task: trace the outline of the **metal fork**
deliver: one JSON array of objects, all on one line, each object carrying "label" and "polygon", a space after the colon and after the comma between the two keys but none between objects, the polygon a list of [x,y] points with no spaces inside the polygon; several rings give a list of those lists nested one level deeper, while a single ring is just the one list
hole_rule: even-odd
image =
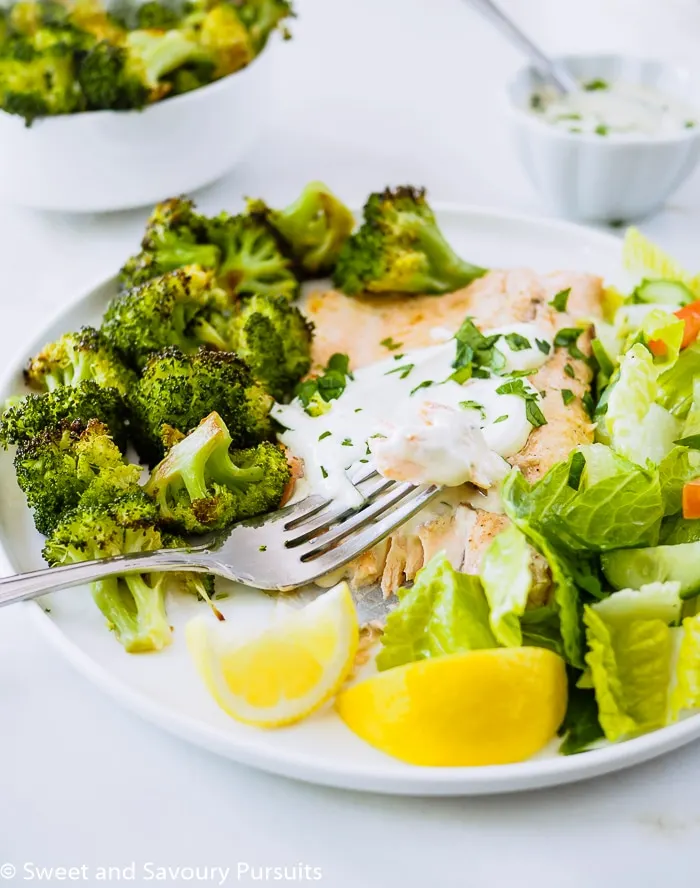
[{"label": "metal fork", "polygon": [[186,571],[210,573],[266,591],[286,591],[311,583],[336,570],[385,538],[438,495],[442,488],[435,486],[416,486],[387,479],[368,466],[364,465],[348,475],[364,500],[358,508],[350,509],[318,496],[311,496],[293,505],[258,519],[241,522],[193,547],[150,551],[54,567],[0,579],[0,606],[37,597],[48,592],[92,582],[108,576],[157,571]]}]

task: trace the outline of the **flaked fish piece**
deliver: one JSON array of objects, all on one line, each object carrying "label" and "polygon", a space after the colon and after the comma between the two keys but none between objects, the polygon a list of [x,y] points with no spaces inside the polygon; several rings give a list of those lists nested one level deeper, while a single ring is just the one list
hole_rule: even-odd
[{"label": "flaked fish piece", "polygon": [[[577,319],[600,316],[601,279],[584,273],[563,272],[541,275],[527,269],[490,272],[467,287],[443,296],[419,296],[349,297],[334,290],[310,293],[305,305],[305,312],[316,326],[312,355],[315,365],[325,366],[333,353],[348,353],[353,370],[383,359],[392,353],[382,342],[400,343],[403,350],[428,346],[437,342],[434,333],[438,331],[456,332],[466,316],[470,315],[482,330],[512,323],[542,322],[557,329],[573,325]],[[556,312],[547,304],[558,291],[571,287],[566,313]]]},{"label": "flaked fish piece", "polygon": [[[602,281],[590,274],[563,271],[540,275],[528,269],[493,271],[461,290],[442,296],[350,298],[334,290],[310,295],[305,310],[316,325],[313,358],[318,365],[325,365],[334,352],[348,353],[352,369],[384,359],[391,353],[382,342],[400,343],[402,351],[434,344],[438,335],[456,332],[466,316],[471,316],[482,331],[515,323],[535,323],[555,334],[558,330],[580,326],[601,315]],[[475,489],[468,485],[447,491],[439,513],[431,505],[384,542],[333,575],[334,582],[345,575],[355,589],[379,581],[386,595],[394,593],[440,550],[445,550],[454,568],[478,574],[483,554],[497,534],[509,524],[507,516],[468,505]],[[543,396],[539,403],[548,424],[533,429],[524,448],[509,460],[531,482],[543,476],[556,462],[567,458],[575,447],[592,442],[594,429],[581,400],[590,389],[592,372],[585,360],[572,358],[566,347],[559,347],[530,380]],[[538,600],[529,604],[543,604],[546,585],[541,580],[547,569],[545,561],[533,551],[532,571],[537,580]],[[569,289],[566,311],[558,312],[550,303],[558,292]],[[590,331],[584,330],[576,343],[584,355],[591,355]],[[561,393],[569,389],[575,397],[566,406]]]}]

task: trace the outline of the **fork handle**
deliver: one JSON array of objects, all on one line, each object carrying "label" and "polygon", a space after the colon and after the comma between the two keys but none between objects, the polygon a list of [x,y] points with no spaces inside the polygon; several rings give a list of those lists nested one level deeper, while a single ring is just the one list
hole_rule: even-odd
[{"label": "fork handle", "polygon": [[0,607],[20,601],[33,599],[45,593],[92,582],[106,577],[131,573],[162,571],[175,571],[210,572],[211,567],[194,560],[192,550],[156,550],[71,564],[0,578]]}]

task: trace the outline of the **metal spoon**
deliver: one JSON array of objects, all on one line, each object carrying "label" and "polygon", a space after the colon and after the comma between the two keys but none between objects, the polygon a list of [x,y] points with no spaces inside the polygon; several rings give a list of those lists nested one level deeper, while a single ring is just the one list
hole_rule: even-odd
[{"label": "metal spoon", "polygon": [[527,54],[530,58],[536,70],[561,93],[565,94],[579,91],[581,87],[578,83],[561,63],[551,59],[525,35],[509,17],[490,0],[466,0],[469,4],[491,21],[514,46]]}]

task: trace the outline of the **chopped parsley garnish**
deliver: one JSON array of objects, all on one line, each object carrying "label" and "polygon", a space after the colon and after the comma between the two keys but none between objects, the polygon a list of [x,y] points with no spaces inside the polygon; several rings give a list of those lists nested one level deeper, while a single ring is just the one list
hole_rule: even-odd
[{"label": "chopped parsley garnish", "polygon": [[323,478],[325,479],[328,477],[328,473],[324,466],[321,465],[320,468],[321,473]]},{"label": "chopped parsley garnish", "polygon": [[505,358],[502,353],[495,348],[495,344],[500,337],[500,333],[485,337],[477,328],[470,317],[466,317],[455,336],[457,344],[455,360],[452,365],[455,371],[450,378],[461,384],[471,377],[486,378],[490,375],[489,371],[498,373],[505,368]]},{"label": "chopped parsley garnish", "polygon": [[410,395],[412,395],[419,390],[423,388],[429,387],[434,384],[433,380],[424,380],[411,390]]},{"label": "chopped parsley garnish", "polygon": [[575,373],[574,369],[571,365],[567,363],[564,367],[564,373],[571,378],[575,378]]},{"label": "chopped parsley garnish", "polygon": [[531,343],[527,338],[517,333],[509,333],[503,337],[509,347],[512,351],[521,351],[531,348]]},{"label": "chopped parsley garnish", "polygon": [[582,402],[585,409],[591,419],[593,419],[595,411],[595,404],[592,397],[591,393],[587,391],[582,398]]},{"label": "chopped parsley garnish", "polygon": [[394,341],[392,337],[390,336],[380,341],[380,345],[391,351],[395,351],[402,347],[403,343],[398,342]]},{"label": "chopped parsley garnish", "polygon": [[402,366],[396,367],[391,370],[387,371],[384,375],[388,375],[396,373],[399,373],[401,379],[405,379],[410,373],[414,368],[415,364],[407,364]]},{"label": "chopped parsley garnish", "polygon": [[572,390],[567,389],[563,389],[561,392],[563,403],[568,406],[575,397],[575,395]]},{"label": "chopped parsley garnish", "polygon": [[332,435],[331,431],[327,430],[325,431],[319,435],[318,440],[318,441],[322,441],[324,439]]},{"label": "chopped parsley garnish", "polygon": [[598,124],[595,128],[594,132],[598,135],[603,136],[607,135],[609,132],[609,127],[602,124]]},{"label": "chopped parsley garnish", "polygon": [[357,408],[355,408],[354,412],[357,413],[361,412],[363,408],[359,407]]},{"label": "chopped parsley garnish", "polygon": [[500,416],[494,420],[493,424],[497,424],[504,421],[508,419],[508,415],[502,415]]},{"label": "chopped parsley garnish", "polygon": [[581,328],[563,328],[557,332],[554,341],[555,347],[566,347],[570,356],[576,359],[587,361],[587,357],[579,348],[577,344],[578,339],[583,331]]},{"label": "chopped parsley garnish", "polygon": [[589,81],[583,84],[584,90],[589,91],[596,91],[607,90],[609,89],[609,85],[607,81],[601,78],[597,78]]},{"label": "chopped parsley garnish", "polygon": [[543,99],[541,95],[537,93],[533,93],[530,98],[530,105],[531,109],[536,110],[540,110],[543,106]]},{"label": "chopped parsley garnish", "polygon": [[482,419],[485,419],[485,410],[483,406],[479,403],[475,401],[471,400],[467,400],[459,402],[459,406],[464,409],[473,409],[478,410],[480,414]]},{"label": "chopped parsley garnish", "polygon": [[528,421],[534,427],[539,427],[548,423],[537,403],[540,394],[527,388],[521,379],[515,379],[507,382],[495,389],[497,394],[510,394],[519,396],[525,400],[526,412],[526,417]]},{"label": "chopped parsley garnish", "polygon": [[260,552],[264,552],[267,550],[267,546],[263,544],[259,546],[259,550]]},{"label": "chopped parsley garnish", "polygon": [[393,359],[396,361],[401,360],[405,357],[405,354],[401,353],[395,355],[393,355]]},{"label": "chopped parsley garnish", "polygon": [[700,450],[700,434],[694,434],[674,441],[674,444],[687,447],[696,450]]},{"label": "chopped parsley garnish", "polygon": [[570,286],[569,288],[559,291],[548,304],[554,308],[557,312],[566,312],[567,304],[571,291]]},{"label": "chopped parsley garnish", "polygon": [[359,463],[365,464],[369,462],[370,461],[365,458],[361,458],[360,460],[359,458]]},{"label": "chopped parsley garnish", "polygon": [[341,442],[341,446],[353,446],[352,440],[350,438],[346,438]]},{"label": "chopped parsley garnish", "polygon": [[336,353],[329,359],[327,367],[323,374],[315,378],[299,383],[296,388],[294,394],[301,402],[307,413],[316,416],[328,409],[325,404],[340,397],[344,391],[348,380],[353,378],[349,368],[349,358],[347,354]]},{"label": "chopped parsley garnish", "polygon": [[696,121],[692,120],[686,120],[684,123],[684,127],[687,129],[695,128],[697,124],[696,125]]},{"label": "chopped parsley garnish", "polygon": [[535,341],[537,347],[543,354],[548,355],[551,350],[551,346],[549,342],[545,340],[537,339]]}]

